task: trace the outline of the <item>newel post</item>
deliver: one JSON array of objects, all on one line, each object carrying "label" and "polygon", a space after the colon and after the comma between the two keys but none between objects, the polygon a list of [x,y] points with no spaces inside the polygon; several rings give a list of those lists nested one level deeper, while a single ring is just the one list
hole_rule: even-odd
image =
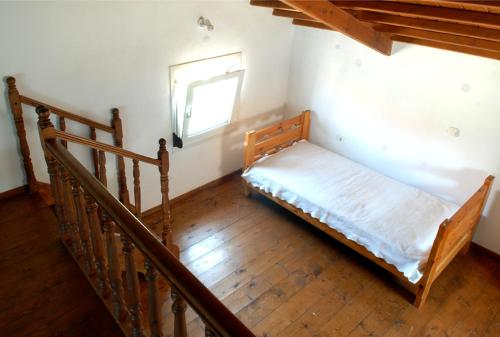
[{"label": "newel post", "polygon": [[50,111],[47,107],[43,106],[39,106],[35,109],[38,116],[38,123],[39,133],[42,144],[41,144],[45,152],[47,156],[45,149],[45,140],[50,139],[56,139],[55,133],[55,129],[50,119]]},{"label": "newel post", "polygon": [[159,145],[158,158],[160,161],[160,166],[159,166],[161,186],[162,202],[162,241],[169,250],[173,252],[172,226],[170,210],[169,191],[168,173],[169,169],[169,157],[168,152],[166,148],[166,140],[163,138],[159,140]]},{"label": "newel post", "polygon": [[30,156],[30,152],[26,137],[26,131],[24,125],[22,108],[20,95],[16,87],[16,81],[14,77],[7,77],[6,81],[8,86],[8,97],[11,110],[13,116],[20,145],[20,149],[26,174],[28,187],[30,192],[33,193],[38,191],[38,186],[34,172],[33,165]]},{"label": "newel post", "polygon": [[[126,178],[124,158],[120,156],[117,156],[118,179],[119,189],[119,193],[120,201],[128,208],[130,205],[129,195]],[[112,114],[112,126],[114,130],[113,137],[115,146],[123,148],[123,132],[122,123],[119,112],[120,109],[114,108],[111,110]]]}]

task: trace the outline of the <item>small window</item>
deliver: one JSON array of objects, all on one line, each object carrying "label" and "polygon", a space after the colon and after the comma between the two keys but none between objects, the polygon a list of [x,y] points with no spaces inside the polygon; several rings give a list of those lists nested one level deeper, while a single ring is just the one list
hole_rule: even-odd
[{"label": "small window", "polygon": [[174,145],[179,148],[203,135],[208,136],[218,132],[233,121],[243,77],[244,72],[241,68],[241,53],[238,53],[184,64],[171,67],[171,97]]}]

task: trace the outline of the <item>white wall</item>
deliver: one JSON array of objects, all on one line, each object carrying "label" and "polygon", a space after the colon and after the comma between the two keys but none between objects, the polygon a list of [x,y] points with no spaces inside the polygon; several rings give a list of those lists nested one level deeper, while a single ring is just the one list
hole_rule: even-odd
[{"label": "white wall", "polygon": [[[220,2],[211,1],[144,3],[26,3],[0,3],[0,75],[15,75],[22,94],[40,98],[103,122],[109,122],[109,108],[117,106],[122,110],[126,148],[151,156],[156,156],[158,138],[165,136],[170,142],[169,65],[242,50],[246,72],[240,107],[241,122],[223,137],[217,137],[171,154],[171,197],[176,196],[239,168],[242,160],[242,139],[244,131],[280,118],[286,100],[289,114],[312,108],[312,140],[386,174],[458,203],[463,203],[489,173],[500,176],[499,133],[500,117],[500,61],[416,46],[396,44],[392,57],[383,56],[337,33],[303,28],[292,28],[288,20],[271,16],[268,9],[251,7],[246,0]],[[0,192],[22,185],[25,181],[12,119],[4,98],[0,98]],[[500,193],[497,181],[475,239],[478,243],[500,253]],[[33,110],[25,109],[26,121],[37,176],[46,181],[45,165],[39,148]],[[145,208],[159,203],[157,170],[143,168],[142,177],[145,194]],[[199,31],[195,20],[201,15],[208,17],[216,27],[212,33]],[[113,160],[109,157],[109,182],[115,182]],[[450,126],[460,128],[460,136],[455,138],[446,132]],[[70,131],[81,132],[70,124]]]},{"label": "white wall", "polygon": [[[337,33],[306,28],[295,28],[294,43],[287,106],[287,113],[294,114],[305,108],[312,109],[311,137],[314,142],[397,179],[461,204],[480,186],[487,175],[492,174],[500,178],[500,100],[500,61],[407,44],[395,44],[393,56],[386,57]],[[496,181],[482,220],[478,228],[475,241],[500,254],[500,181]],[[448,133],[449,127],[457,127],[461,132],[457,138]]]},{"label": "white wall", "polygon": [[[54,2],[32,3],[0,3],[0,74],[16,76],[21,94],[40,98],[107,124],[110,119],[109,109],[116,106],[122,110],[126,148],[150,156],[156,156],[159,137],[165,137],[170,143],[169,78],[169,66],[184,62],[241,51],[246,72],[241,97],[238,125],[223,137],[213,138],[171,154],[171,198],[233,171],[241,167],[243,134],[246,130],[265,124],[282,117],[286,95],[293,30],[288,22],[271,16],[267,10],[251,7],[246,0],[236,1],[175,1],[152,3],[101,3],[95,2],[73,3]],[[22,185],[25,181],[12,119],[5,98],[0,98],[0,192]],[[40,149],[33,110],[25,109],[26,122],[37,175],[40,180],[47,180],[45,165]],[[159,178],[157,169],[143,167],[142,177],[145,194],[145,208],[159,203]],[[210,18],[216,29],[209,33],[198,28],[196,22],[200,15]],[[108,181],[115,182],[112,158],[108,158]],[[74,133],[82,130],[69,126]],[[127,175],[131,176],[130,162]]]}]

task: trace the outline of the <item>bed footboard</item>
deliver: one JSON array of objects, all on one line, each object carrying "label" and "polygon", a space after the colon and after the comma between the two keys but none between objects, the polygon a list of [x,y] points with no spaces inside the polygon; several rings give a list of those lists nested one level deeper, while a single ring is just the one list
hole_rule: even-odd
[{"label": "bed footboard", "polygon": [[494,180],[494,176],[488,176],[482,186],[469,199],[451,218],[446,220],[441,224],[430,254],[422,279],[419,284],[417,289],[415,301],[415,306],[420,307],[425,301],[433,282],[460,251],[467,252],[471,242],[477,225],[479,221],[492,184]]}]

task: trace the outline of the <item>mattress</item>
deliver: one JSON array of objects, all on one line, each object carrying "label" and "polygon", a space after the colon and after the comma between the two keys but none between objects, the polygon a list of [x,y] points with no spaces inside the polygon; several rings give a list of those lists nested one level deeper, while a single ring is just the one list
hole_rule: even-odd
[{"label": "mattress", "polygon": [[422,276],[423,270],[439,228],[443,220],[452,216],[459,207],[423,191],[385,176],[346,158],[306,141],[302,141],[275,154],[259,159],[241,175],[250,184],[298,208],[366,248],[376,256],[395,266],[411,283],[417,283]]}]

